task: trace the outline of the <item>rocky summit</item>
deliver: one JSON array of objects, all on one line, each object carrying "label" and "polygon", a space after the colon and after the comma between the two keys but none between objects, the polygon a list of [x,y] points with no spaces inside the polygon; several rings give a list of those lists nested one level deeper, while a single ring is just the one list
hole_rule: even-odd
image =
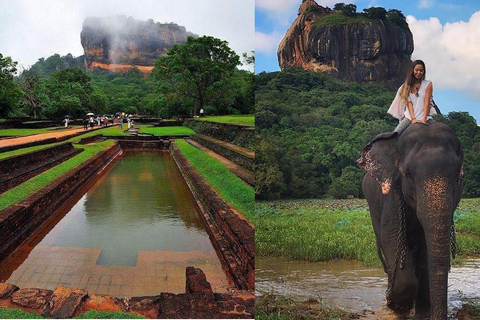
[{"label": "rocky summit", "polygon": [[361,14],[357,14],[353,17],[345,16],[341,13],[331,9],[320,6],[314,0],[304,0],[300,6],[297,17],[280,43],[277,54],[280,68],[299,67],[309,70],[325,72],[338,78],[342,78],[359,82],[380,82],[391,88],[396,88],[403,82],[407,70],[411,63],[410,57],[414,47],[412,34],[406,23],[403,27],[397,25],[385,19],[370,19]]},{"label": "rocky summit", "polygon": [[153,20],[143,21],[136,20],[130,17],[122,16],[100,18],[90,17],[85,19],[81,33],[81,43],[84,49],[85,57],[85,64],[88,69],[99,68],[117,70],[129,69],[133,66],[137,66],[142,72],[147,72],[151,70],[159,56],[166,54],[169,48],[176,44],[181,44],[185,42],[188,36],[197,36],[192,33],[187,31],[185,27],[172,23],[163,24],[154,22]]}]

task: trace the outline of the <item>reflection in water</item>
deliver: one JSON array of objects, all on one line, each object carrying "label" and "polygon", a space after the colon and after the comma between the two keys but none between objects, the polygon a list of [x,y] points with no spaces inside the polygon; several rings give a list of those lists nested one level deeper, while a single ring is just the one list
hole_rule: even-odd
[{"label": "reflection in water", "polygon": [[[338,307],[351,312],[359,312],[366,309],[373,310],[381,310],[385,305],[385,292],[387,284],[386,276],[382,269],[364,267],[360,262],[352,261],[317,262],[289,261],[281,261],[277,258],[266,258],[257,256],[255,260],[256,284],[256,295],[262,295],[266,293],[289,296],[296,296],[302,299],[312,297],[322,301],[325,306]],[[460,307],[462,298],[480,298],[480,278],[478,274],[480,266],[480,260],[471,260],[462,267],[458,268],[452,267],[449,277],[448,302],[449,308]]]},{"label": "reflection in water", "polygon": [[[212,250],[210,242],[203,225],[196,213],[193,202],[171,157],[167,154],[144,153],[146,154],[128,153],[118,161],[111,171],[96,183],[79,201],[66,216],[38,245],[43,246],[71,246],[103,248],[97,264],[104,265],[136,265],[137,251],[148,250],[162,250],[173,251]],[[166,171],[172,172],[172,176],[168,176]]]},{"label": "reflection in water", "polygon": [[217,292],[226,291],[229,283],[203,224],[197,213],[194,201],[177,167],[168,153],[127,153],[83,195],[76,199],[61,213],[36,232],[17,250],[0,264],[0,279],[23,287],[35,287],[53,289],[60,285],[72,286],[87,289],[91,292],[121,296],[152,295],[162,292],[185,292],[185,267],[190,266],[201,268]]}]

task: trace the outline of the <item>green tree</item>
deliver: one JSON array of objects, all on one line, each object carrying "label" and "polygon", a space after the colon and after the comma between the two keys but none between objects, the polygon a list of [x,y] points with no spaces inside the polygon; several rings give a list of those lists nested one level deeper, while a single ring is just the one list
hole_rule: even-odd
[{"label": "green tree", "polygon": [[[91,78],[82,70],[75,68],[69,68],[57,71],[47,80],[47,90],[51,104],[46,111],[46,115],[51,118],[61,118],[68,113],[71,116],[80,117],[86,114],[84,113],[91,112],[99,113],[102,111],[99,106],[95,106],[92,102],[92,98],[93,88],[91,84]],[[95,101],[101,100],[100,96],[98,100],[95,97]]]},{"label": "green tree", "polygon": [[14,80],[14,76],[17,71],[16,67],[17,63],[16,61],[12,61],[11,57],[4,57],[0,52],[0,117],[6,117],[17,108],[22,97],[22,92],[20,87]]},{"label": "green tree", "polygon": [[194,102],[192,110],[192,115],[196,115],[198,110],[210,103],[209,96],[218,97],[220,91],[229,89],[227,83],[232,76],[236,68],[240,63],[239,56],[232,50],[228,46],[228,42],[209,36],[204,36],[199,38],[188,37],[186,43],[174,46],[168,51],[166,55],[159,58],[156,63],[154,71],[155,78],[160,81],[160,88],[162,93],[169,93],[166,98],[178,102],[185,98],[190,99]]},{"label": "green tree", "polygon": [[342,171],[341,176],[333,179],[328,191],[329,195],[335,198],[339,199],[343,199],[350,195],[356,197],[360,197],[361,183],[364,174],[363,170],[361,170],[352,166],[346,166]]},{"label": "green tree", "polygon": [[388,21],[395,25],[396,25],[401,28],[406,29],[408,28],[408,24],[406,20],[406,18],[400,10],[394,9],[389,9],[387,13],[386,17]]},{"label": "green tree", "polygon": [[50,104],[48,96],[46,92],[45,84],[44,80],[34,73],[25,72],[20,79],[20,85],[24,93],[22,101],[22,106],[26,114],[33,115],[34,118],[38,118],[41,114],[43,109]]},{"label": "green tree", "polygon": [[372,19],[377,19],[386,20],[387,12],[385,8],[381,7],[372,7],[364,9],[363,10],[366,16]]}]

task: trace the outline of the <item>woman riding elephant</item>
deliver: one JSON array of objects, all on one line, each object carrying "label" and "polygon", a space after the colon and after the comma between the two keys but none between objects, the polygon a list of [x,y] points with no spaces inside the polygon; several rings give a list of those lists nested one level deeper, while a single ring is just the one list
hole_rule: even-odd
[{"label": "woman riding elephant", "polygon": [[433,92],[433,85],[431,81],[425,80],[426,72],[426,68],[425,63],[421,60],[417,60],[413,62],[412,66],[407,73],[406,79],[402,85],[398,90],[395,98],[387,112],[400,120],[399,124],[394,131],[400,134],[411,124],[420,123],[432,123],[434,121],[430,114],[435,114],[434,108],[431,112],[431,107]]}]

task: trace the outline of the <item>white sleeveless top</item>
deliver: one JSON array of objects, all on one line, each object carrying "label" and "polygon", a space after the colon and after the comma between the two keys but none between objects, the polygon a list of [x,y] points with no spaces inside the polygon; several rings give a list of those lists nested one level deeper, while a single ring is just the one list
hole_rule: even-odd
[{"label": "white sleeveless top", "polygon": [[[417,120],[421,120],[423,118],[424,114],[424,104],[427,86],[432,82],[428,80],[422,80],[422,81],[418,94],[418,98],[415,93],[410,92],[408,97],[408,101],[411,101],[413,105],[414,116]],[[405,112],[405,117],[410,120],[412,120],[410,114],[407,107],[406,107]],[[432,118],[429,114],[426,119],[427,120],[432,119]]]}]

